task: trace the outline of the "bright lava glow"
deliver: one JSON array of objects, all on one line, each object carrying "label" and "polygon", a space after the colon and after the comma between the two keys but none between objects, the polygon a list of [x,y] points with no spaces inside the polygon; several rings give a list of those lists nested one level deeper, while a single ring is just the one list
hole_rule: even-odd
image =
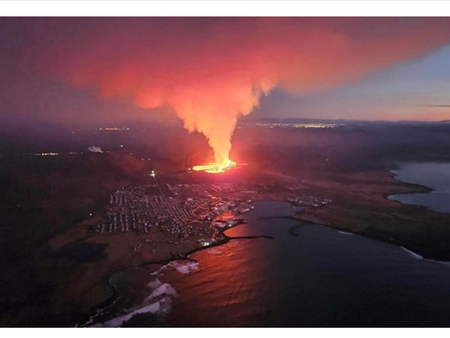
[{"label": "bright lava glow", "polygon": [[236,162],[233,161],[229,159],[227,159],[220,163],[211,163],[203,165],[194,166],[192,169],[195,171],[206,171],[204,172],[215,174],[222,173],[234,167],[236,167]]}]

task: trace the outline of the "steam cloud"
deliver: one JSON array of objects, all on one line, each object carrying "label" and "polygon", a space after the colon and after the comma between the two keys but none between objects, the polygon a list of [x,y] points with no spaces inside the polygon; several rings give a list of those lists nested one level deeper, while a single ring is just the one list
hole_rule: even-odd
[{"label": "steam cloud", "polygon": [[151,18],[113,19],[103,18],[91,19],[70,18],[66,19],[42,19],[35,22],[30,33],[36,41],[39,73],[55,75],[74,86],[97,90],[102,97],[131,99],[142,108],[163,108],[174,111],[183,121],[186,129],[204,134],[215,154],[215,162],[227,160],[232,146],[231,139],[239,116],[250,114],[258,105],[261,97],[276,87],[292,92],[303,93],[330,88],[365,76],[369,73],[407,59],[414,58],[450,42],[450,20],[443,18],[422,19],[418,18],[278,18]]}]

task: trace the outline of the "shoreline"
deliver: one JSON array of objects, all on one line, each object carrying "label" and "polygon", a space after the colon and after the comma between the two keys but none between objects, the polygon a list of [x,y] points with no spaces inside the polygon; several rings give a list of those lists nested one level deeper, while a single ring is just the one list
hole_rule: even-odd
[{"label": "shoreline", "polygon": [[309,224],[316,226],[322,226],[336,231],[343,235],[357,235],[362,236],[369,239],[392,245],[403,250],[408,253],[412,256],[417,259],[433,262],[442,263],[440,264],[450,265],[450,260],[445,260],[435,259],[431,257],[424,256],[417,252],[409,249],[403,245],[394,241],[381,240],[372,236],[361,233],[354,232],[348,229],[344,228],[339,228],[322,223],[311,221],[304,221],[294,217],[298,215],[291,216],[284,216],[276,217],[278,216],[258,218],[261,219],[290,219],[300,223],[291,227],[287,230],[292,236],[296,237],[299,235],[294,232],[298,228]]},{"label": "shoreline", "polygon": [[[424,258],[444,262],[450,261],[450,250],[448,246],[450,235],[447,225],[450,220],[450,214],[436,211],[421,205],[409,204],[389,199],[388,196],[395,194],[429,193],[434,190],[426,186],[414,183],[405,182],[398,180],[392,166],[379,171],[374,172],[373,180],[362,186],[355,185],[350,191],[346,188],[333,191],[340,198],[335,199],[337,203],[333,203],[321,209],[315,210],[309,215],[304,216],[298,215],[294,217],[301,221],[315,223],[335,229],[360,235],[398,246],[403,246],[409,250],[419,254]],[[428,231],[433,228],[441,234],[433,237],[433,232]],[[346,198],[342,202],[341,198]],[[309,218],[312,214],[313,219]]]},{"label": "shoreline", "polygon": [[[399,175],[393,172],[395,170],[389,170],[393,174],[392,178],[404,184],[407,184],[411,186],[416,186],[420,188],[420,191],[413,191],[397,193],[385,194],[384,197],[390,201],[406,205],[421,207],[425,208],[427,210],[438,213],[443,214],[447,214],[450,212],[441,211],[434,208],[426,206],[421,204],[411,203],[407,203],[394,199],[389,198],[395,196],[405,195],[424,194],[430,194],[434,192],[439,193],[440,191],[430,187],[424,185],[419,183],[404,181],[398,178]],[[444,163],[449,163],[447,162],[441,162]]]},{"label": "shoreline", "polygon": [[409,243],[404,243],[400,241],[396,240],[392,238],[379,237],[368,234],[361,232],[352,231],[351,229],[343,227],[339,227],[332,225],[306,220],[299,219],[294,216],[285,216],[280,218],[286,218],[294,220],[300,223],[299,224],[289,228],[288,231],[290,234],[296,237],[295,230],[300,227],[308,224],[322,226],[332,229],[345,234],[346,235],[358,235],[374,240],[396,246],[416,255],[421,257],[421,259],[426,260],[437,262],[450,264],[450,257],[447,259],[439,259],[438,255],[434,255],[427,253],[423,253],[418,250],[411,248]]},{"label": "shoreline", "polygon": [[[390,199],[389,197],[391,196],[400,195],[423,194],[430,193],[436,191],[436,190],[432,188],[418,183],[412,182],[404,181],[398,178],[398,174],[394,172],[396,169],[393,170],[389,170],[389,171],[391,178],[403,184],[405,184],[413,188],[417,188],[418,190],[417,191],[413,190],[404,192],[396,192],[387,194],[383,194],[383,197],[388,200],[394,202],[399,203],[404,205],[406,204],[399,201]],[[439,211],[437,211],[421,205],[414,204],[414,206],[425,207],[423,208],[437,212]],[[410,205],[412,204],[407,204]]]},{"label": "shoreline", "polygon": [[[298,227],[309,224],[323,226],[335,230],[339,232],[346,233],[345,235],[358,235],[374,240],[385,243],[390,244],[403,249],[409,252],[421,257],[421,259],[433,261],[443,263],[450,263],[450,259],[440,259],[436,256],[430,255],[426,253],[422,253],[414,248],[410,248],[410,244],[401,242],[396,240],[392,238],[386,238],[378,237],[368,234],[353,231],[350,229],[343,227],[337,227],[333,225],[311,221],[299,219],[294,216],[290,217],[285,217],[282,218],[289,218],[296,221],[300,223],[288,229],[290,233],[295,231]],[[292,236],[297,236],[296,234]]]}]

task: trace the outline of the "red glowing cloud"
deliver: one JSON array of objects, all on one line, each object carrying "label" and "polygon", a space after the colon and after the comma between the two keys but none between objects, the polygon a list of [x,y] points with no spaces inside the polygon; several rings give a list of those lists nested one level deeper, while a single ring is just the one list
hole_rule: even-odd
[{"label": "red glowing cloud", "polygon": [[239,116],[250,114],[258,104],[260,97],[276,87],[295,92],[306,92],[324,89],[363,77],[376,70],[421,55],[450,42],[450,20],[442,18],[425,19],[415,18],[170,18],[87,19],[49,19],[35,20],[31,34],[37,43],[39,70],[58,77],[74,86],[95,89],[105,98],[119,97],[132,99],[141,108],[167,107],[175,112],[183,121],[186,129],[204,134],[215,153],[215,162],[220,163],[226,161],[231,149],[231,138]]}]

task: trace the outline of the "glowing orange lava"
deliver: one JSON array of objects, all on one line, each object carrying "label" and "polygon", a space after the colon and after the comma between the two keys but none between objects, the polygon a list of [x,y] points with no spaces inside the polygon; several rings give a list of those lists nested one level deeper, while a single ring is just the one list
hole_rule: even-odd
[{"label": "glowing orange lava", "polygon": [[232,168],[236,167],[236,162],[233,161],[229,159],[227,159],[219,163],[211,163],[203,165],[194,166],[191,170],[198,171],[204,171],[208,173],[216,174],[223,173],[228,170]]}]

